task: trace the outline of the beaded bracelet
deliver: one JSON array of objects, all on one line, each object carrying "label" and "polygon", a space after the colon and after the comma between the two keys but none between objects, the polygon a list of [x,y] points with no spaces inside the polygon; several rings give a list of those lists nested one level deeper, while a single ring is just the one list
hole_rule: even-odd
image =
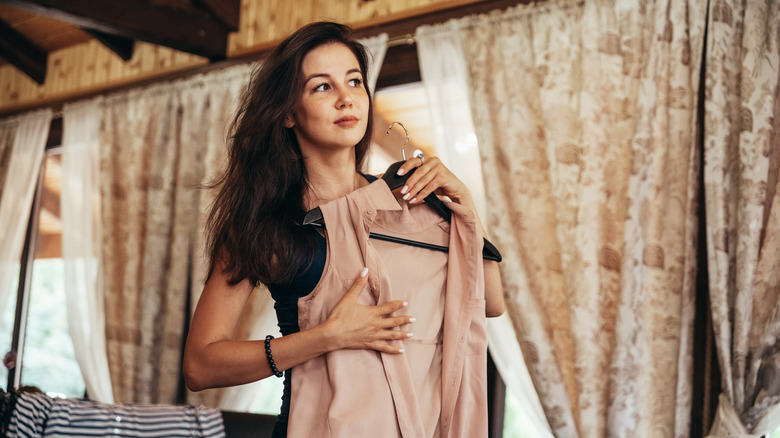
[{"label": "beaded bracelet", "polygon": [[284,376],[283,372],[279,371],[276,366],[271,352],[270,341],[275,338],[271,335],[267,335],[265,339],[265,349],[267,360],[272,371],[275,376],[280,378]]}]

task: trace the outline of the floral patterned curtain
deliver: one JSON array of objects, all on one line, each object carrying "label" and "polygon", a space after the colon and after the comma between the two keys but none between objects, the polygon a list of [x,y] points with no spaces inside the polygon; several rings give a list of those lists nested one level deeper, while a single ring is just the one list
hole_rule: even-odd
[{"label": "floral patterned curtain", "polygon": [[555,436],[687,436],[690,423],[692,335],[696,264],[696,198],[699,167],[696,116],[706,5],[697,1],[594,1],[552,0],[461,20],[462,42],[470,71],[471,95],[475,124],[481,148],[491,230],[504,255],[502,274],[510,313],[546,414]]},{"label": "floral patterned curtain", "polygon": [[[115,402],[175,403],[179,388],[182,350],[191,274],[195,252],[203,251],[197,247],[200,187],[208,169],[221,163],[212,152],[224,144],[236,86],[246,80],[247,72],[246,68],[217,72],[171,83],[167,83],[106,97],[103,107],[101,158],[100,172],[103,226],[102,276],[105,294],[107,350]],[[195,275],[193,283],[203,276]]]},{"label": "floral patterned curtain", "polygon": [[706,208],[706,231],[711,309],[718,357],[722,378],[722,392],[711,436],[745,436],[768,433],[780,425],[780,313],[780,180],[780,24],[780,2],[769,0],[716,0],[710,2],[707,49],[705,93],[704,172]]}]

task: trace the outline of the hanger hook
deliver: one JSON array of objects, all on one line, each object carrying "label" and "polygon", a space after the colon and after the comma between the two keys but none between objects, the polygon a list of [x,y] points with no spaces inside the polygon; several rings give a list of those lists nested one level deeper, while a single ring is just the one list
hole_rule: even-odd
[{"label": "hanger hook", "polygon": [[395,121],[391,123],[387,129],[386,134],[390,134],[390,132],[393,126],[397,124],[398,125],[404,130],[405,136],[405,141],[402,147],[402,157],[404,161],[406,160],[405,153],[405,147],[409,142],[409,135],[407,130],[401,122]]}]

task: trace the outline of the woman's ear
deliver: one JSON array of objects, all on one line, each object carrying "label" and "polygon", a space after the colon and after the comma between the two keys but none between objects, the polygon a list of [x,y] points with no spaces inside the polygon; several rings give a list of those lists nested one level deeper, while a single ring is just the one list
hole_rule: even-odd
[{"label": "woman's ear", "polygon": [[292,115],[287,115],[284,120],[284,124],[286,128],[291,128],[295,126],[295,121]]}]

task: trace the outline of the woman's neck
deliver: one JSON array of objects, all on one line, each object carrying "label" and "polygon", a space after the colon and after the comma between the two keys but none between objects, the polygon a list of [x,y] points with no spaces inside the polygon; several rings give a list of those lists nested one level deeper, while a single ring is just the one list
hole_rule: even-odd
[{"label": "woman's neck", "polygon": [[309,209],[345,195],[368,183],[355,169],[354,156],[350,159],[342,160],[333,160],[309,159],[305,161],[309,187],[304,200]]}]

